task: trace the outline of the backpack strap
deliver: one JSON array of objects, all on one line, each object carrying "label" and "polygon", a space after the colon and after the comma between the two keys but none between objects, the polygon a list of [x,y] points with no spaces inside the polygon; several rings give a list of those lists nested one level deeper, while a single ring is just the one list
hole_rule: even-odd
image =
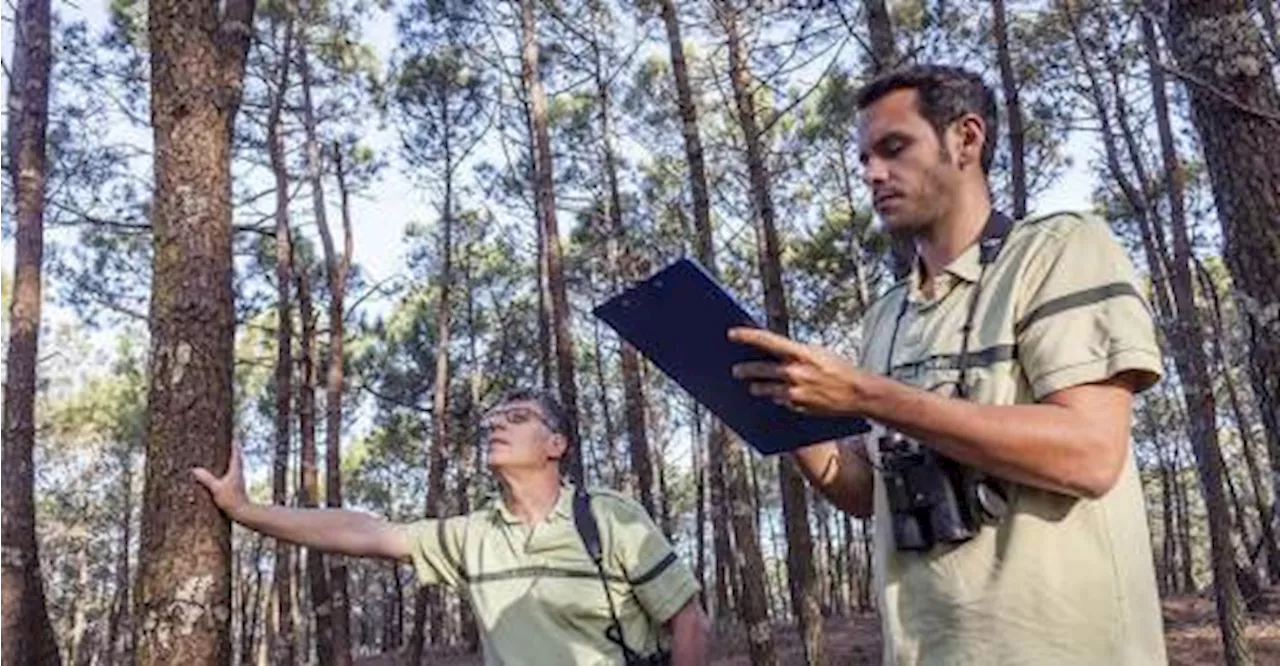
[{"label": "backpack strap", "polygon": [[573,502],[573,518],[575,526],[588,554],[595,564],[608,603],[611,621],[604,635],[622,650],[626,664],[641,663],[639,654],[631,649],[625,642],[613,599],[607,581],[607,577],[603,564],[603,555],[598,524],[591,509],[591,499],[589,493],[580,485],[575,487]]}]

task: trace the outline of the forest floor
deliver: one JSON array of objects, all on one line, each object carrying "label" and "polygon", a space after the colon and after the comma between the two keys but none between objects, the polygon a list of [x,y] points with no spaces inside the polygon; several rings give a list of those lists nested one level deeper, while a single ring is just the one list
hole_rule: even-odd
[{"label": "forest floor", "polygon": [[[1224,663],[1213,600],[1205,596],[1183,596],[1164,600],[1163,605],[1169,663],[1174,666],[1198,666]],[[848,617],[833,617],[825,624],[830,661],[834,664],[878,664],[880,659],[880,624],[873,614]],[[1257,664],[1280,664],[1280,588],[1268,592],[1264,608],[1250,615],[1247,632]],[[712,647],[712,663],[718,666],[747,666],[750,662],[746,651],[746,641],[740,630],[723,630],[717,634]],[[803,654],[797,631],[793,627],[775,632],[775,644],[781,665],[803,664]],[[424,663],[458,666],[480,666],[483,662],[478,655],[453,652],[437,652]],[[356,659],[356,666],[401,666],[409,660],[394,654]]]}]

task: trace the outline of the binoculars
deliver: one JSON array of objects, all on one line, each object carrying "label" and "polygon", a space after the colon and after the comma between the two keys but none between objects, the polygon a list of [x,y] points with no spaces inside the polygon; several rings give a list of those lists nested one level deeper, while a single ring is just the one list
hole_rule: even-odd
[{"label": "binoculars", "polygon": [[925,551],[940,543],[960,543],[971,539],[983,525],[997,522],[1007,513],[1007,500],[1001,487],[976,471],[935,452],[930,448],[899,433],[891,432],[879,438],[880,468],[886,489],[895,544],[898,550]]}]

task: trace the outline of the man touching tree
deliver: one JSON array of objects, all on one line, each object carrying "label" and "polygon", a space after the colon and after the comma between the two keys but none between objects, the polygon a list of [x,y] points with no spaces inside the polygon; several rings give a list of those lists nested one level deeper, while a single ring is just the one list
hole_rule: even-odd
[{"label": "man touching tree", "polygon": [[[519,390],[507,396],[481,420],[491,470],[500,480],[501,494],[470,514],[397,525],[363,513],[342,509],[298,509],[251,503],[246,496],[240,456],[238,450],[221,479],[201,468],[193,472],[229,518],[263,534],[327,552],[358,557],[379,557],[413,563],[419,582],[465,589],[479,623],[486,664],[705,664],[707,620],[698,598],[698,585],[689,567],[679,558],[643,508],[633,500],[607,490],[582,491],[562,481],[560,465],[570,446],[565,412],[548,392]],[[590,519],[595,530],[581,526]],[[585,544],[595,540],[595,553]]]}]

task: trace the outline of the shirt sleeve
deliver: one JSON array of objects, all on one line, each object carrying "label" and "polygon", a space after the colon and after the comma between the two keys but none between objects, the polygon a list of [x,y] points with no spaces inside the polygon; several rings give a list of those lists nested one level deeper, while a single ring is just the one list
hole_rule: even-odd
[{"label": "shirt sleeve", "polygon": [[467,519],[466,515],[440,519],[426,519],[402,526],[408,533],[411,545],[411,560],[419,583],[424,585],[431,584],[441,584],[455,588],[460,587],[465,580],[465,571],[462,564],[462,543]]},{"label": "shirt sleeve", "polygon": [[1028,279],[1027,300],[1015,325],[1018,358],[1037,400],[1068,387],[1107,380],[1125,371],[1136,371],[1138,392],[1147,389],[1160,378],[1162,368],[1152,317],[1135,269],[1106,225],[1098,219],[1087,219],[1046,244],[1032,260],[1025,275]]},{"label": "shirt sleeve", "polygon": [[658,624],[665,624],[696,595],[700,589],[692,570],[677,554],[642,506],[632,500],[612,494],[604,494],[605,502],[601,502],[602,508],[607,507],[609,534],[605,536],[609,559],[620,566],[639,602],[649,616]]}]

